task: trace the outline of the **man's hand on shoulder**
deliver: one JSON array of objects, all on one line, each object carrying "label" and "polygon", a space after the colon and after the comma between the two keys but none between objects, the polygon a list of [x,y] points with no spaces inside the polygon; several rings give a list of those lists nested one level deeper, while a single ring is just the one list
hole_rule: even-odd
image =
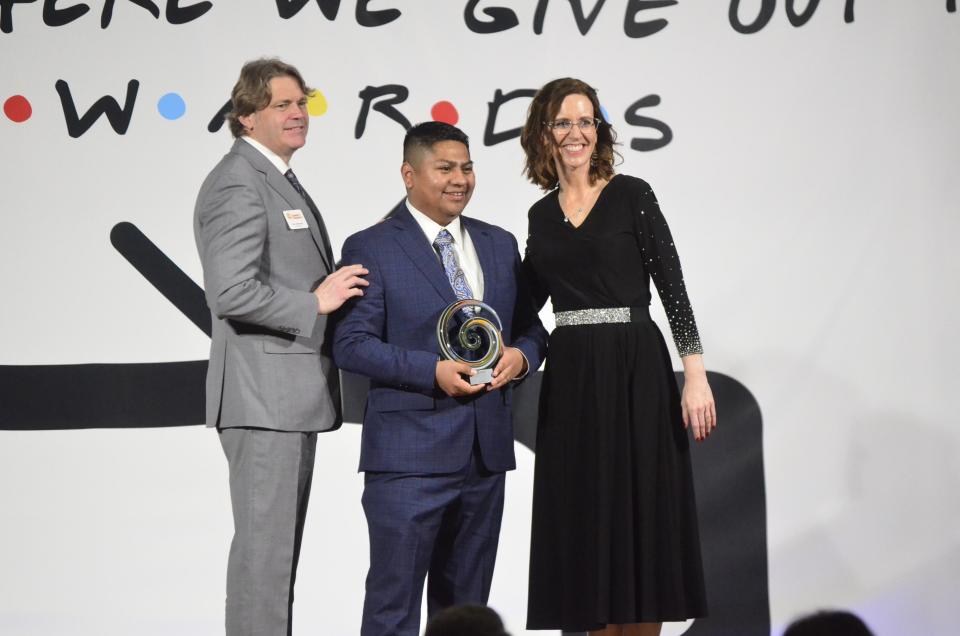
[{"label": "man's hand on shoulder", "polygon": [[468,364],[452,360],[439,360],[436,366],[435,376],[437,384],[442,391],[452,397],[460,397],[475,394],[484,390],[485,384],[471,385],[461,376],[465,375],[470,376],[476,373]]},{"label": "man's hand on shoulder", "polygon": [[330,314],[337,310],[350,298],[363,295],[362,287],[368,286],[369,282],[362,277],[370,272],[360,264],[354,264],[344,266],[326,277],[313,292],[318,301],[318,314]]}]

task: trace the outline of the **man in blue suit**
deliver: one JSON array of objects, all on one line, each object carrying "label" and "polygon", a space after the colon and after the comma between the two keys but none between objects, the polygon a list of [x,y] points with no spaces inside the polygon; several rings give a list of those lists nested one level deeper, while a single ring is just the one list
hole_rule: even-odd
[{"label": "man in blue suit", "polygon": [[[366,472],[363,505],[369,529],[370,557],[361,636],[416,636],[419,632],[421,598],[426,576],[429,613],[461,603],[487,603],[503,511],[505,471],[515,468],[514,441],[510,407],[512,382],[539,367],[546,350],[546,334],[524,288],[516,239],[503,229],[462,215],[476,182],[466,134],[449,124],[430,122],[413,127],[406,135],[401,173],[408,197],[381,222],[348,238],[342,249],[344,262],[361,262],[368,270],[369,288],[347,308],[336,329],[334,356],[339,367],[371,378],[362,434],[360,470]],[[466,378],[475,372],[465,363],[441,359],[436,334],[437,319],[448,305],[466,296],[482,300],[496,311],[503,323],[504,352],[489,384],[471,385]]]}]

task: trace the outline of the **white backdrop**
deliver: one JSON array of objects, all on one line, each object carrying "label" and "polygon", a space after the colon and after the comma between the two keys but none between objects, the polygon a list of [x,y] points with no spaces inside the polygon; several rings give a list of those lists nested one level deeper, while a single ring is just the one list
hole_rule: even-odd
[{"label": "white backdrop", "polygon": [[[0,101],[19,94],[31,102],[32,115],[21,123],[0,116],[2,159],[0,257],[3,267],[0,365],[198,360],[207,357],[209,340],[124,261],[107,240],[114,223],[132,221],[197,282],[202,279],[191,228],[193,202],[203,177],[230,145],[228,131],[207,132],[245,60],[275,54],[295,64],[328,101],[328,111],[312,120],[309,142],[292,164],[323,212],[335,244],[381,217],[404,194],[398,173],[403,127],[372,111],[361,139],[353,138],[363,87],[402,83],[411,93],[397,108],[412,122],[428,119],[437,100],[454,102],[472,145],[479,185],[467,212],[525,237],[526,208],[541,195],[522,179],[519,142],[483,146],[487,107],[495,92],[537,87],[559,75],[579,76],[595,85],[623,144],[621,169],[653,184],[677,240],[710,368],[733,376],[754,392],[764,415],[772,618],[776,631],[797,614],[830,605],[855,609],[881,634],[952,634],[960,545],[956,340],[960,179],[960,18],[947,0],[823,2],[804,26],[792,26],[785,11],[818,3],[742,0],[738,13],[747,24],[771,5],[769,24],[753,34],[738,33],[729,21],[730,1],[687,1],[637,12],[636,20],[667,19],[667,27],[649,37],[629,38],[623,30],[635,1],[612,0],[604,4],[586,35],[578,30],[568,1],[546,2],[542,33],[534,34],[536,2],[479,2],[479,8],[512,5],[520,25],[495,34],[475,34],[464,23],[464,1],[376,0],[368,9],[399,8],[401,17],[380,27],[359,26],[349,1],[331,21],[310,1],[292,19],[280,19],[276,2],[213,2],[209,12],[178,26],[129,2],[116,2],[108,28],[100,28],[104,1],[86,0],[91,11],[60,27],[43,23],[41,2],[14,5],[0,43]],[[0,633],[14,635],[212,634],[222,629],[225,562],[231,530],[226,465],[214,433],[197,426],[159,430],[0,432]],[[357,467],[359,426],[321,437],[297,588],[296,625],[299,634],[352,634],[358,631],[367,546]],[[491,599],[515,635],[524,633],[532,453],[518,445],[518,470],[510,474],[501,549]],[[113,95],[122,105],[129,80],[140,81],[129,129],[119,136],[103,117],[77,139],[69,136],[55,83],[66,80],[81,116],[100,96]],[[659,132],[624,121],[630,104],[652,93],[663,102],[639,112],[671,127],[673,140],[652,153],[631,150],[631,138],[658,138]],[[187,113],[172,121],[158,114],[158,99],[172,91],[184,98]],[[497,130],[519,126],[528,100],[519,98],[500,109]]]}]

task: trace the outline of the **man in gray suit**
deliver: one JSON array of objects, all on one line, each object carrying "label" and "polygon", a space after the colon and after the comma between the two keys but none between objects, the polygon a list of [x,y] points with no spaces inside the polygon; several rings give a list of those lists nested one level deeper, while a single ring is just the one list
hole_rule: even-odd
[{"label": "man in gray suit", "polygon": [[329,239],[320,213],[288,165],[293,153],[305,144],[309,120],[306,105],[309,90],[297,69],[273,58],[246,63],[232,92],[232,111],[228,116],[235,143],[202,184],[196,205],[194,231],[204,273],[205,294],[213,316],[212,345],[206,387],[206,425],[216,427],[228,462],[235,530],[229,557],[227,578],[226,629],[227,636],[284,636],[290,634],[294,582],[313,469],[317,432],[333,430],[342,424],[338,372],[329,355],[328,316],[349,298],[363,295],[365,268],[349,264],[336,271]]}]

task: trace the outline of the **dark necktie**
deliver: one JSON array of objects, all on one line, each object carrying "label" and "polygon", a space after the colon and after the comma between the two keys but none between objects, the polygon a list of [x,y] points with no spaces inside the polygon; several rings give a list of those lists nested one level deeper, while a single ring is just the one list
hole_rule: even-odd
[{"label": "dark necktie", "polygon": [[284,175],[297,192],[307,203],[315,219],[322,239],[324,254],[328,261],[331,268],[334,268],[332,249],[324,222],[319,212],[314,203],[300,183],[292,169],[288,169]]}]

